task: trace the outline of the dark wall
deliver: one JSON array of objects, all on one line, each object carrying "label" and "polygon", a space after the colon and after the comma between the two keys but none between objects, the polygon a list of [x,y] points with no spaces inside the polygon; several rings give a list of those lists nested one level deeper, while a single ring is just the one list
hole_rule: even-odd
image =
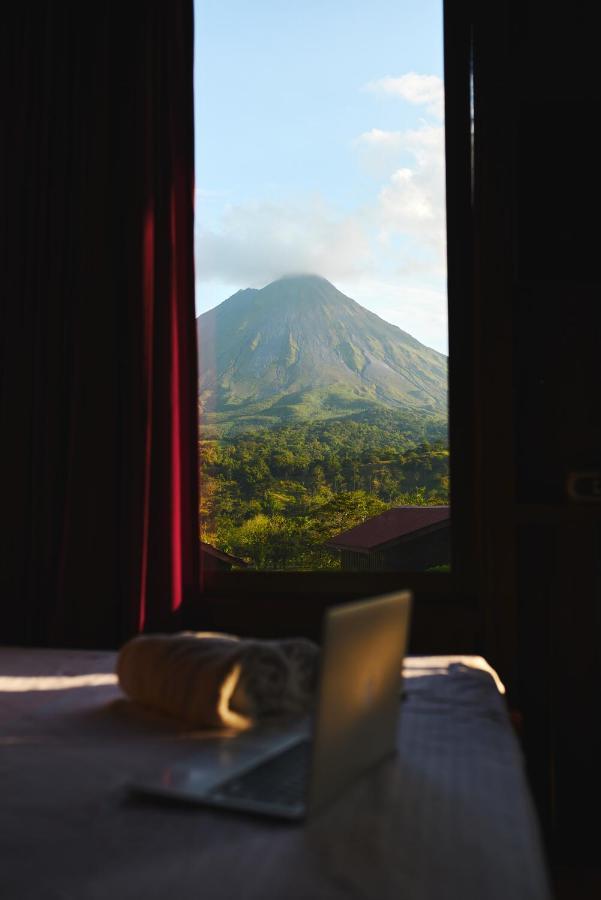
[{"label": "dark wall", "polygon": [[[486,471],[484,492],[497,503],[497,523],[489,529],[484,545],[491,581],[497,572],[502,591],[490,584],[488,622],[489,645],[514,671],[514,697],[524,713],[524,738],[531,781],[552,853],[565,859],[596,859],[595,831],[586,824],[597,816],[600,797],[601,595],[601,504],[570,499],[566,486],[571,472],[601,469],[601,364],[599,350],[599,163],[600,5],[579,2],[560,8],[534,0],[489,9],[477,30],[481,40],[476,63],[483,101],[476,115],[477,174],[479,183],[476,206],[479,302],[479,374],[491,407],[479,423]],[[483,503],[484,528],[491,514]]]},{"label": "dark wall", "polygon": [[450,525],[443,527],[411,540],[405,540],[384,549],[368,553],[364,552],[341,550],[341,563],[344,570],[360,570],[410,572],[424,571],[434,566],[450,564],[450,538],[449,533]]},{"label": "dark wall", "polygon": [[403,542],[385,551],[385,567],[390,570],[405,571],[424,571],[431,567],[450,564],[450,533],[451,524],[447,525],[410,541]]},{"label": "dark wall", "polygon": [[517,497],[521,515],[518,530],[519,604],[524,699],[531,711],[526,724],[531,743],[530,768],[556,852],[595,859],[595,840],[583,821],[596,814],[600,797],[598,766],[600,750],[601,641],[600,506],[570,500],[565,487],[571,472],[601,467],[601,369],[599,355],[599,233],[597,218],[601,200],[599,172],[599,40],[601,33],[598,7],[577,5],[553,14],[539,3],[530,5],[528,20],[520,31],[519,60],[524,77],[519,80],[516,113],[516,222],[514,307]]}]

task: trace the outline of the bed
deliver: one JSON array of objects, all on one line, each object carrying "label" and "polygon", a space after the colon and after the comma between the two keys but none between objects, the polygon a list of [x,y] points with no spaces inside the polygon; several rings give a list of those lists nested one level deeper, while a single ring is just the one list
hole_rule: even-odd
[{"label": "bed", "polygon": [[521,751],[509,718],[499,678],[482,657],[409,657],[405,664],[406,696],[399,721],[398,754],[358,781],[337,801],[306,826],[286,825],[194,807],[146,801],[129,795],[127,780],[151,777],[167,764],[192,758],[209,769],[274,740],[274,729],[261,728],[239,735],[226,731],[191,731],[176,722],[130,703],[121,692],[114,677],[115,654],[109,652],[0,648],[0,751],[2,786],[0,813],[0,896],[5,900],[193,900],[393,900],[447,900],[512,900],[548,898],[550,893],[538,825],[525,776]]}]

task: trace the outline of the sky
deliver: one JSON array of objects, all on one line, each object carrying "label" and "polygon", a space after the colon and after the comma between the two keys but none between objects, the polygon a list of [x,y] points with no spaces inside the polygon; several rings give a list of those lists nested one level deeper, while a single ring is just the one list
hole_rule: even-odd
[{"label": "sky", "polygon": [[442,0],[305,0],[299,4],[280,0],[195,0],[195,127],[196,183],[195,217],[197,313],[205,312],[243,287],[259,288],[288,273],[321,274],[359,303],[441,352],[447,353],[446,235],[445,231]]}]

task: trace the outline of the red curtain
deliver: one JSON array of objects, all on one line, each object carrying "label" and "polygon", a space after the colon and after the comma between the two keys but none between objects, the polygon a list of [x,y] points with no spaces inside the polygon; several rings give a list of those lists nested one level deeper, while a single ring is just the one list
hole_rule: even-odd
[{"label": "red curtain", "polygon": [[174,628],[179,607],[198,582],[197,404],[193,248],[193,16],[191,0],[107,2],[91,7],[80,2],[20,0],[0,13],[0,87],[4,122],[0,153],[0,248],[3,284],[0,293],[0,642],[112,647],[139,629]]}]

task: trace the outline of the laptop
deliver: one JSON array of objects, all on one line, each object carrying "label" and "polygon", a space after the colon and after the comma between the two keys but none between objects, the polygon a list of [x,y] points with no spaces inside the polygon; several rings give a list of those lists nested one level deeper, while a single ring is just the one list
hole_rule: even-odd
[{"label": "laptop", "polygon": [[325,613],[319,682],[313,721],[309,734],[297,731],[252,759],[236,763],[225,773],[222,769],[214,781],[207,783],[206,771],[196,770],[193,762],[173,766],[163,772],[157,781],[129,785],[133,791],[179,799],[203,805],[297,821],[307,818],[331,801],[362,774],[395,752],[397,723],[400,709],[402,682],[402,666],[409,634],[412,594],[406,590],[329,608]]}]

